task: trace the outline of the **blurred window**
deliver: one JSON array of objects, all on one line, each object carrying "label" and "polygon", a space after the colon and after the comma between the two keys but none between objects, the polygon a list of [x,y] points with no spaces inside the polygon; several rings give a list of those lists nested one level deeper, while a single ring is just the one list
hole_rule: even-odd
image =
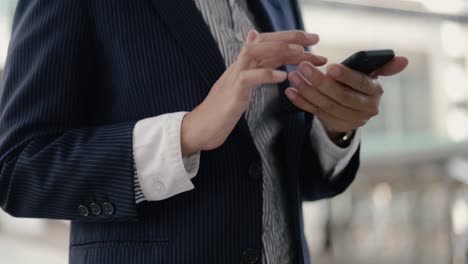
[{"label": "blurred window", "polygon": [[[409,58],[410,64],[406,71],[395,77],[383,78],[385,93],[382,99],[380,115],[370,121],[363,131],[362,164],[358,177],[349,190],[337,198],[331,200],[304,204],[304,213],[308,240],[316,263],[379,263],[430,264],[447,263],[456,264],[467,263],[468,190],[463,182],[468,182],[468,88],[467,80],[468,52],[468,0],[301,0],[305,26],[307,31],[320,34],[321,42],[312,50],[334,62],[340,62],[359,50],[390,48]],[[453,161],[453,157],[458,155],[466,158]]]},{"label": "blurred window", "polygon": [[302,0],[303,14],[306,30],[320,34],[321,42],[313,49],[318,53],[328,57],[332,62],[340,62],[358,50],[390,48],[410,58],[410,66],[403,74],[390,78],[384,78],[385,94],[382,100],[381,113],[364,128],[363,157],[373,160],[386,157],[390,154],[406,155],[422,154],[441,147],[448,149],[468,140],[468,88],[466,83],[468,47],[467,42],[467,1],[461,0],[440,1],[436,0],[406,1],[400,0],[348,1]]}]

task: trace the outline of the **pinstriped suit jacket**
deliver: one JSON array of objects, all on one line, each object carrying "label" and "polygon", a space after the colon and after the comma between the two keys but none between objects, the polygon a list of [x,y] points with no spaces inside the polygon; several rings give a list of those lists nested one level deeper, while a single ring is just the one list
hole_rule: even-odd
[{"label": "pinstriped suit jacket", "polygon": [[[250,168],[261,161],[243,117],[223,146],[213,151],[203,152],[198,176],[194,180],[196,189],[163,201],[136,205],[133,182],[132,132],[135,124],[140,119],[170,112],[191,110],[201,102],[225,69],[222,57],[206,24],[191,0],[63,0],[57,1],[35,0],[20,0],[14,21],[13,33],[2,84],[4,89],[0,111],[0,206],[12,216],[72,220],[70,248],[70,263],[257,263],[261,246],[262,220],[262,182]],[[342,174],[333,181],[323,174],[308,138],[313,116],[296,110],[284,97],[277,114],[283,119],[283,129],[274,154],[278,155],[287,187],[291,220],[294,227],[294,238],[304,259],[308,262],[308,254],[303,242],[301,201],[331,197],[344,191],[354,178],[359,162],[358,153]],[[302,24],[296,1],[266,0],[251,0],[248,5],[256,18],[256,23],[265,31],[301,28]],[[110,202],[113,210],[92,211],[87,217],[78,212],[80,204],[88,207],[93,203],[99,205]]]}]

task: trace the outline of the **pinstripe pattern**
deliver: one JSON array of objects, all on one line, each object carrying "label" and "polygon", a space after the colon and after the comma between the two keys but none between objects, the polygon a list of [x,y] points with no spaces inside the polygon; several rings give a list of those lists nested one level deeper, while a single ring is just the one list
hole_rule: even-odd
[{"label": "pinstripe pattern", "polygon": [[[70,264],[90,263],[111,264],[189,263],[198,264],[217,263],[238,264],[245,260],[245,249],[262,249],[262,181],[249,176],[250,165],[261,161],[245,120],[241,120],[223,146],[213,151],[202,152],[199,173],[194,179],[196,189],[163,201],[135,204],[134,171],[132,152],[132,134],[135,123],[141,119],[165,113],[191,110],[205,98],[210,88],[225,69],[223,58],[209,29],[192,0],[163,1],[159,0],[128,1],[124,0],[74,1],[20,0],[14,21],[13,34],[2,82],[4,90],[0,110],[0,202],[3,209],[14,216],[72,220],[70,239]],[[280,118],[284,128],[278,139],[278,163],[284,165],[288,203],[293,221],[293,238],[299,245],[302,231],[300,206],[302,199],[315,199],[333,196],[343,191],[353,179],[358,165],[358,156],[334,183],[319,173],[319,164],[310,145],[303,141],[308,135],[310,116],[289,112]],[[79,216],[78,205],[103,204],[110,201],[114,208],[113,215]],[[263,11],[256,0],[248,3],[256,17],[266,18],[265,12],[281,21],[276,2]],[[264,19],[255,24],[267,26],[268,22]]]},{"label": "pinstripe pattern", "polygon": [[[251,102],[245,114],[247,122],[262,161],[263,173],[263,232],[262,236],[263,252],[262,263],[284,263],[296,263],[295,259],[296,255],[292,244],[290,224],[287,213],[285,195],[277,166],[278,162],[273,154],[273,144],[281,129],[279,120],[275,118],[273,109],[278,105],[279,94],[276,85],[264,85],[253,90]],[[255,28],[251,14],[248,10],[245,0],[231,0],[227,1],[211,0],[195,0],[196,3],[216,40],[227,65],[234,63],[245,41],[245,37],[250,29]]]}]

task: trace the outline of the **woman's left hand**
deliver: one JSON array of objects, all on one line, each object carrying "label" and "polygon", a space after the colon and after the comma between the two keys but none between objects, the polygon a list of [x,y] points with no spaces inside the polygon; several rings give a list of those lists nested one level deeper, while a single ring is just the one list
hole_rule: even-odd
[{"label": "woman's left hand", "polygon": [[392,61],[379,70],[370,75],[365,75],[340,64],[333,64],[328,67],[327,74],[323,74],[315,66],[308,62],[302,62],[299,66],[299,72],[290,72],[289,79],[296,88],[288,88],[285,92],[293,104],[305,111],[312,113],[318,117],[331,139],[340,134],[354,130],[365,125],[372,117],[376,116],[379,112],[380,99],[384,92],[381,82],[377,76],[389,76],[398,74],[406,68],[408,64],[408,59],[404,57],[395,57]]}]

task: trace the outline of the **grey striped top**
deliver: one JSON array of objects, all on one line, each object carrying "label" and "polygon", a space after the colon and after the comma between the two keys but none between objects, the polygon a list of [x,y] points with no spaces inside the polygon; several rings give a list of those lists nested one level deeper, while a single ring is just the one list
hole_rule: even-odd
[{"label": "grey striped top", "polygon": [[[263,169],[263,254],[262,259],[264,263],[272,264],[277,263],[297,263],[293,249],[291,235],[291,228],[288,223],[286,212],[286,204],[283,187],[280,183],[280,176],[271,147],[280,130],[280,123],[271,113],[269,105],[276,104],[279,99],[277,85],[264,85],[254,88],[252,95],[252,99],[245,116],[257,148],[261,156]],[[194,0],[208,25],[219,47],[227,66],[231,65],[236,59],[244,43],[248,31],[255,28],[252,15],[248,10],[246,0]]]}]

